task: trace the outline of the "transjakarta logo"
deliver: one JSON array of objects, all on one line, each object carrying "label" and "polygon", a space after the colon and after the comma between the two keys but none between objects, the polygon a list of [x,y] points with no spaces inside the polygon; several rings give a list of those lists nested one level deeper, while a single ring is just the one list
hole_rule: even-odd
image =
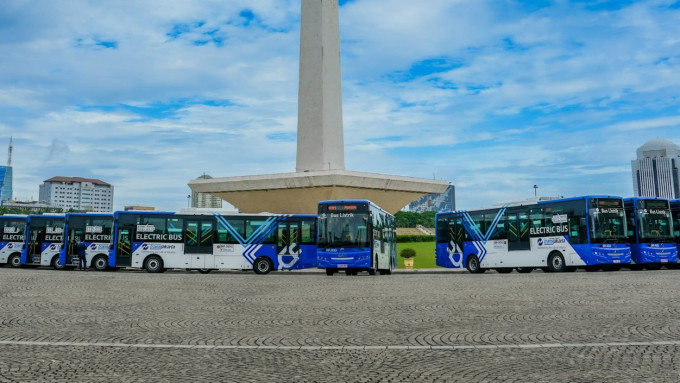
[{"label": "transjakarta logo", "polygon": [[538,246],[549,246],[557,244],[561,244],[566,243],[566,239],[562,237],[558,237],[560,238],[545,238],[547,239],[539,238],[537,241]]},{"label": "transjakarta logo", "polygon": [[96,250],[97,248],[97,244],[93,243],[90,245],[90,249],[92,250]]},{"label": "transjakarta logo", "polygon": [[56,250],[57,246],[55,244],[51,244],[53,245],[50,245],[50,249],[52,250]]},{"label": "transjakarta logo", "polygon": [[143,244],[142,248],[143,250],[147,250],[149,249],[149,245],[147,244]]},{"label": "transjakarta logo", "polygon": [[63,232],[63,228],[59,227],[46,227],[46,233],[49,234],[62,234]]},{"label": "transjakarta logo", "polygon": [[102,233],[103,231],[103,227],[101,226],[86,226],[86,233]]},{"label": "transjakarta logo", "polygon": [[155,226],[151,224],[147,224],[145,225],[137,225],[137,230],[138,232],[147,233],[153,233],[155,230]]}]

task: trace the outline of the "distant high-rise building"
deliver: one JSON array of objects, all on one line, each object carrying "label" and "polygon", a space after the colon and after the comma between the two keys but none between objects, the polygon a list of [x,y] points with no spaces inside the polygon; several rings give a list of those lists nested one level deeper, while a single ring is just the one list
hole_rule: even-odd
[{"label": "distant high-rise building", "polygon": [[656,197],[671,199],[676,199],[680,198],[680,174],[679,170],[680,162],[680,147],[672,142],[664,139],[655,139],[646,143],[637,150],[637,159],[632,161],[632,172],[635,196]]},{"label": "distant high-rise building", "polygon": [[12,177],[13,179],[12,170],[12,166],[0,166],[0,201],[7,201],[13,199],[12,184]]},{"label": "distant high-rise building", "polygon": [[12,152],[13,148],[12,143],[12,137],[10,137],[7,166],[0,166],[0,203],[3,201],[8,201],[13,199],[12,190],[12,181],[13,177],[11,164],[12,160]]},{"label": "distant high-rise building", "polygon": [[424,196],[406,206],[408,211],[419,213],[427,211],[443,212],[455,210],[455,189],[454,185],[449,185],[445,192],[441,194],[433,194]]},{"label": "distant high-rise building", "polygon": [[39,197],[40,201],[48,203],[53,206],[61,207],[67,210],[72,209],[81,211],[100,212],[113,212],[113,186],[101,180],[76,177],[65,177],[57,176],[44,181],[44,182],[39,188]]},{"label": "distant high-rise building", "polygon": [[[213,208],[222,209],[222,199],[207,193],[197,193],[192,191],[191,196],[191,207],[196,208]],[[199,179],[213,179],[210,175],[204,174],[196,178]]]}]

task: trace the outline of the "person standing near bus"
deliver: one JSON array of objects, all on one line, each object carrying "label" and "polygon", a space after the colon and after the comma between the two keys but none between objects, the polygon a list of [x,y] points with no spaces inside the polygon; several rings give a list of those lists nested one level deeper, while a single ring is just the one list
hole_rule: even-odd
[{"label": "person standing near bus", "polygon": [[79,270],[85,271],[87,266],[86,263],[87,262],[86,257],[86,251],[87,245],[81,240],[79,240],[77,244],[77,251],[79,259]]}]

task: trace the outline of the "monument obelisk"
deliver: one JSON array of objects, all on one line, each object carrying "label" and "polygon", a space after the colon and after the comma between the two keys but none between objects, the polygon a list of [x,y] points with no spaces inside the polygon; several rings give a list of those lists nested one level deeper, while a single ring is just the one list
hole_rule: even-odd
[{"label": "monument obelisk", "polygon": [[410,202],[426,194],[444,193],[449,184],[445,181],[358,172],[345,170],[343,130],[338,0],[302,0],[297,152],[296,172],[263,175],[191,180],[189,186],[193,192],[213,194],[225,200],[243,212],[250,213],[266,212],[277,213],[304,213],[315,214],[318,201],[332,199],[369,199],[394,214]]},{"label": "monument obelisk", "polygon": [[338,2],[330,0],[302,0],[299,85],[298,103],[297,172],[332,170],[345,170],[344,154],[340,53]]}]

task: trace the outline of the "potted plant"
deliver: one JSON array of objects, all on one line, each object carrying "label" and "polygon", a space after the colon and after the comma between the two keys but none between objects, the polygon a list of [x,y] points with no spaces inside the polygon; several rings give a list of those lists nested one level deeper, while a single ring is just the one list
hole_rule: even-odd
[{"label": "potted plant", "polygon": [[413,269],[414,259],[413,259],[416,255],[416,251],[410,248],[406,248],[401,250],[400,255],[404,260],[404,266],[408,269]]}]

